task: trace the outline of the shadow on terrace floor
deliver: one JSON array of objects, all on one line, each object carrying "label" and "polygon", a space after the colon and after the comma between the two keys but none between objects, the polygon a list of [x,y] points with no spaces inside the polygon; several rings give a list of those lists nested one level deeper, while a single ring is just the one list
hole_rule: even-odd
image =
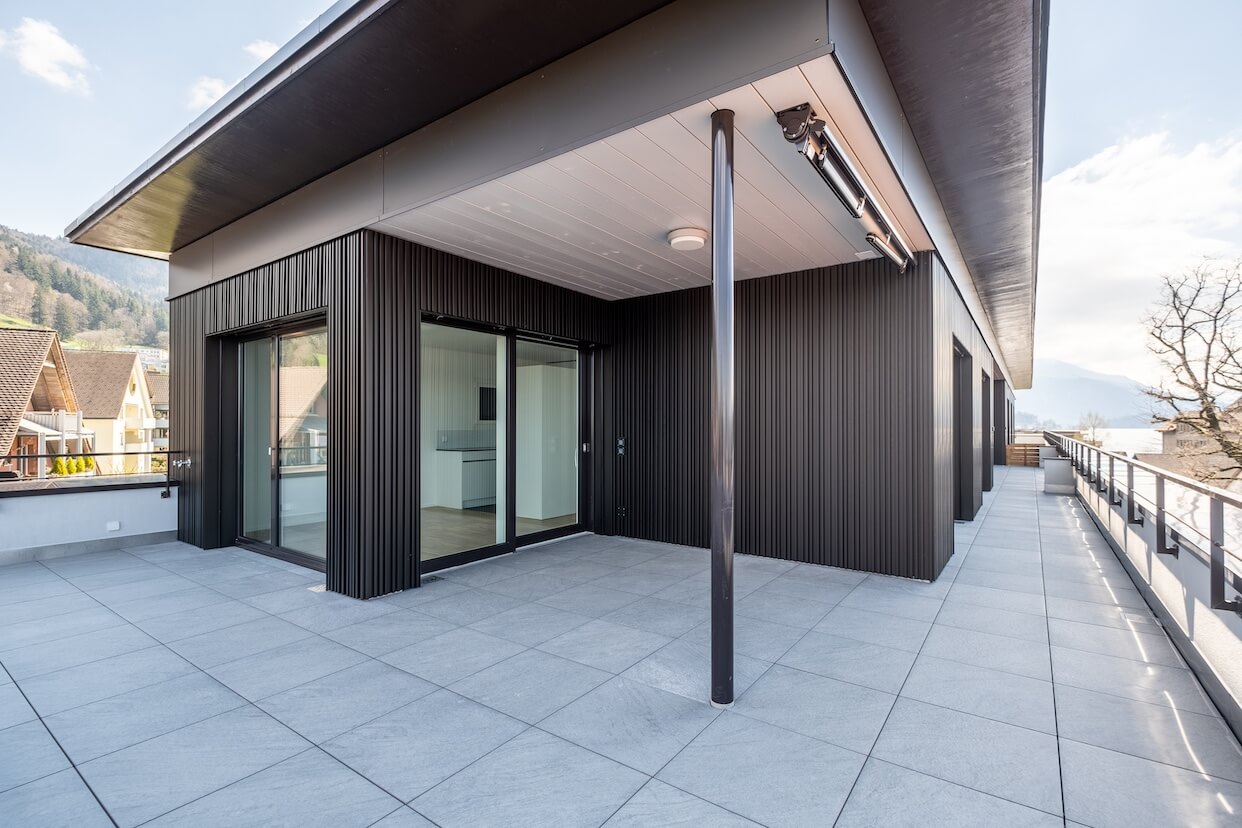
[{"label": "shadow on terrace floor", "polygon": [[318,574],[235,549],[207,552],[175,543],[0,569],[0,813],[13,825],[379,825],[839,825],[1221,825],[1242,820],[1242,753],[1101,538],[1072,499],[1037,495],[1037,473],[1015,468],[1002,476],[978,521],[958,527],[959,553],[939,581],[929,584],[751,557],[737,559],[737,705],[724,713],[708,707],[708,552],[597,536],[570,540],[444,574],[425,588],[363,603],[324,592]]}]

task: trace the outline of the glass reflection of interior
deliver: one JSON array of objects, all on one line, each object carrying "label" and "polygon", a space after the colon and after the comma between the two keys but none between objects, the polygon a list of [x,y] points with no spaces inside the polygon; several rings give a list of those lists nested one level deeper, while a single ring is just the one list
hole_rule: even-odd
[{"label": "glass reflection of interior", "polygon": [[557,345],[519,340],[516,346],[516,533],[522,536],[578,523],[579,363],[578,350]]},{"label": "glass reflection of interior", "polygon": [[328,345],[326,328],[279,337],[278,387],[277,454],[279,489],[279,543],[282,547],[321,559],[326,558],[327,516],[328,419]]},{"label": "glass reflection of interior", "polygon": [[428,323],[421,327],[421,511],[420,552],[424,561],[503,543],[506,539],[505,507],[506,340],[503,336]]}]

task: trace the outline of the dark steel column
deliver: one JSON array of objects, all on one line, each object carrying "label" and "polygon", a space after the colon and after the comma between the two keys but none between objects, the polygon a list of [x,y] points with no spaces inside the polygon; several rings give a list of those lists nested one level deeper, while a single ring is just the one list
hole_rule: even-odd
[{"label": "dark steel column", "polygon": [[733,679],[733,637],[734,462],[735,446],[734,423],[735,391],[734,351],[734,226],[733,137],[734,113],[730,110],[717,110],[712,116],[712,276],[711,429],[711,457],[712,469],[710,507],[711,567],[711,703],[718,707],[731,706],[734,700]]}]

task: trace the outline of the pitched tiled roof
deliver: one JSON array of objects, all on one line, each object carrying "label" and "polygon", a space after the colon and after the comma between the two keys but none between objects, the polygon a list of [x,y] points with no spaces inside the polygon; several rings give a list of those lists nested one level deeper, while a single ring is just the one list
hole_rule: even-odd
[{"label": "pitched tiled roof", "polygon": [[282,366],[279,370],[279,433],[282,443],[298,431],[320,397],[325,392],[327,383],[327,368],[323,366]]},{"label": "pitched tiled roof", "polygon": [[85,418],[100,419],[113,419],[118,417],[137,361],[137,353],[131,352],[65,350],[64,353],[80,408]]},{"label": "pitched tiled roof", "polygon": [[30,399],[56,336],[53,330],[0,328],[0,454],[7,453],[17,432],[22,415],[27,409]]},{"label": "pitched tiled roof", "polygon": [[169,401],[169,375],[152,371],[147,371],[144,375],[146,380],[149,394],[153,405],[168,405]]}]

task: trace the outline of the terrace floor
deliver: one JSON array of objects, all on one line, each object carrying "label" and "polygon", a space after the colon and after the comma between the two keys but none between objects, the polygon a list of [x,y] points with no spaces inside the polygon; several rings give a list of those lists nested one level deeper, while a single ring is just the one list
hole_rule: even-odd
[{"label": "terrace floor", "polygon": [[1242,823],[1242,751],[1075,499],[1039,494],[1037,472],[998,468],[998,484],[977,521],[958,526],[959,553],[939,581],[928,584],[752,557],[737,558],[737,704],[724,713],[708,706],[707,551],[602,537],[575,538],[447,573],[424,588],[363,603],[323,592],[316,573],[235,549],[209,551],[173,544],[11,566],[0,573],[0,820],[11,825],[330,825],[334,826],[643,825],[1218,825]]}]

